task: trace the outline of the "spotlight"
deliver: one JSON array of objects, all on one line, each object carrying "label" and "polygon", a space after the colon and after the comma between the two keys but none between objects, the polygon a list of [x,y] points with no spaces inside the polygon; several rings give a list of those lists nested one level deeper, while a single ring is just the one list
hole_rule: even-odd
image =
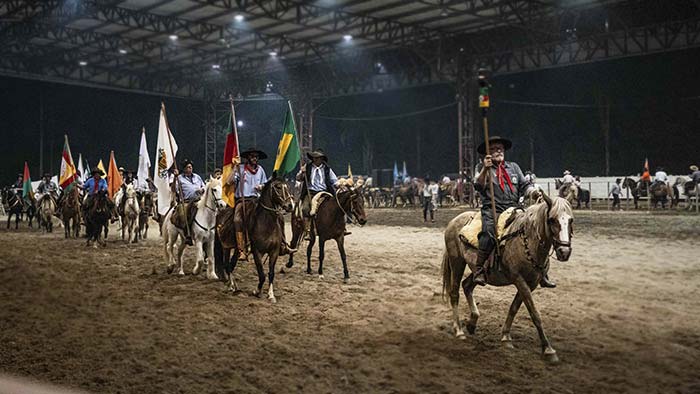
[{"label": "spotlight", "polygon": [[448,12],[447,8],[443,8],[440,14],[440,16],[445,17],[449,16],[449,12]]},{"label": "spotlight", "polygon": [[172,41],[176,41],[178,38],[178,36],[174,34],[170,35],[169,34],[169,39]]},{"label": "spotlight", "polygon": [[236,14],[234,18],[236,22],[242,22],[244,20],[244,16],[240,14]]},{"label": "spotlight", "polygon": [[271,57],[275,57],[277,56],[277,52],[276,51],[273,51],[269,52],[269,54]]},{"label": "spotlight", "polygon": [[218,64],[212,64],[212,69],[217,70],[221,69],[220,68],[220,65]]},{"label": "spotlight", "polygon": [[83,67],[87,65],[88,63],[85,61],[79,61],[79,65]]},{"label": "spotlight", "polygon": [[242,120],[238,120],[237,122],[237,126],[239,127],[243,127],[244,123]]},{"label": "spotlight", "polygon": [[127,50],[123,49],[119,49],[118,52],[123,55],[127,54]]},{"label": "spotlight", "polygon": [[378,62],[374,65],[378,68],[381,68],[382,67],[382,63],[380,62]]},{"label": "spotlight", "polygon": [[352,36],[352,35],[347,34],[343,36],[343,40],[346,42],[347,42],[351,41],[353,37]]}]

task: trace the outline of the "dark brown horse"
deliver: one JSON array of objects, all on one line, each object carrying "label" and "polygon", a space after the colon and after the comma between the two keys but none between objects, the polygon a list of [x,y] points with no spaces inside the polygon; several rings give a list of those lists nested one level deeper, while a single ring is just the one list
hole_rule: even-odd
[{"label": "dark brown horse", "polygon": [[[501,250],[500,264],[488,269],[486,274],[487,284],[495,286],[515,285],[518,291],[513,300],[505,323],[502,328],[502,344],[512,349],[511,325],[523,301],[539,334],[543,355],[548,362],[558,362],[556,353],[544,332],[539,312],[535,306],[531,293],[537,286],[548,269],[550,249],[554,248],[558,260],[567,261],[571,253],[571,238],[573,234],[573,215],[571,206],[565,199],[558,197],[550,198],[543,193],[542,202],[532,205],[516,217],[504,233],[505,240]],[[471,271],[475,271],[476,249],[469,245],[460,238],[460,229],[473,218],[474,212],[463,212],[449,223],[445,232],[445,250],[442,261],[443,293],[449,295],[453,316],[453,327],[456,338],[465,339],[458,311],[460,281],[469,304],[470,318],[466,326],[469,333],[474,334],[480,314],[473,297],[475,284],[471,273],[462,281],[465,269],[467,265]]]},{"label": "dark brown horse", "polygon": [[[253,207],[246,224],[251,246],[251,250],[256,267],[259,283],[253,295],[260,297],[265,280],[265,276],[262,257],[267,254],[269,261],[268,273],[269,281],[268,297],[273,304],[277,301],[273,289],[276,262],[278,258],[283,239],[284,225],[283,213],[293,211],[293,200],[286,182],[282,179],[273,177],[264,186],[257,201]],[[223,222],[218,221],[215,244],[215,265],[218,271],[224,271],[225,277],[229,283],[229,289],[234,292],[239,289],[234,277],[234,272],[240,253],[236,244],[235,232],[233,230],[233,216],[232,208],[228,208],[219,214],[221,218],[225,218]]]},{"label": "dark brown horse", "polygon": [[[361,225],[366,224],[366,217],[364,209],[364,200],[361,194],[352,189],[341,189],[332,197],[326,199],[319,206],[310,227],[309,242],[307,249],[307,274],[311,274],[311,256],[317,234],[319,239],[319,264],[318,271],[319,277],[323,278],[324,247],[326,241],[332,239],[336,241],[342,261],[345,283],[349,278],[349,274],[344,246],[345,222],[347,217],[351,216]],[[296,215],[292,215],[292,228],[293,236],[291,245],[297,248],[304,231],[303,221]],[[293,265],[293,255],[290,255],[289,260],[286,266],[290,269]]]},{"label": "dark brown horse", "polygon": [[[87,246],[91,246],[92,242],[96,242],[105,247],[106,245],[107,228],[109,219],[112,217],[112,210],[108,203],[108,196],[106,195],[106,191],[99,191],[92,196],[93,199],[91,208],[85,213],[85,217],[87,241]],[[105,239],[102,238],[102,232],[103,228],[105,233]]]},{"label": "dark brown horse", "polygon": [[153,213],[154,203],[153,192],[149,191],[141,191],[137,193],[137,197],[139,202],[140,210],[138,221],[137,239],[147,239],[147,235],[149,226],[149,219]]},{"label": "dark brown horse", "polygon": [[[70,191],[68,191],[62,202],[61,214],[64,227],[65,238],[69,238],[72,236],[78,239],[80,231],[80,191],[77,186],[73,186]],[[72,226],[72,232],[71,229],[71,224]]]}]

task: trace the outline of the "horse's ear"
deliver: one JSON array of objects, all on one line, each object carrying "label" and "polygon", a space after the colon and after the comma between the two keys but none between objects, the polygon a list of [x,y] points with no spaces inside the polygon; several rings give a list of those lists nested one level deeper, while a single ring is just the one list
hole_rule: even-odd
[{"label": "horse's ear", "polygon": [[273,171],[271,179],[277,179],[277,171]]},{"label": "horse's ear", "polygon": [[552,200],[546,193],[542,192],[542,198],[547,205],[548,206],[548,210],[551,209],[552,205]]}]

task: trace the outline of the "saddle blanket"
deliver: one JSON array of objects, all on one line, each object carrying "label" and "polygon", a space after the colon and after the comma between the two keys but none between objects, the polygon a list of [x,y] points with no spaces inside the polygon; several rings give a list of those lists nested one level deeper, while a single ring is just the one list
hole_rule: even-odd
[{"label": "saddle blanket", "polygon": [[329,193],[324,191],[325,192],[320,192],[318,193],[312,198],[310,210],[310,216],[314,216],[316,213],[318,208],[322,202],[329,198],[333,198],[333,195]]},{"label": "saddle blanket", "polygon": [[[460,238],[467,241],[469,245],[475,248],[478,248],[478,235],[482,230],[481,212],[478,210],[459,232]],[[497,225],[497,232],[499,241],[502,239],[506,232],[506,228],[512,221],[508,220],[513,216],[516,211],[515,207],[509,208],[498,216]]]}]

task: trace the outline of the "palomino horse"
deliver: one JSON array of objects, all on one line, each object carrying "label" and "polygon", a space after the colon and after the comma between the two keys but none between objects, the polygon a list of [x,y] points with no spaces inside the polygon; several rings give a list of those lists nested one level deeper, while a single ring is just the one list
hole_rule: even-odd
[{"label": "palomino horse", "polygon": [[[67,193],[62,202],[61,213],[64,228],[65,238],[70,238],[71,236],[78,238],[80,231],[80,190],[77,186],[73,186]],[[71,232],[71,225],[73,230]]]},{"label": "palomino horse", "polygon": [[[293,208],[293,199],[288,186],[283,179],[272,177],[264,186],[257,201],[249,214],[246,224],[251,246],[251,250],[254,260],[259,280],[257,289],[253,291],[253,295],[260,297],[265,280],[265,276],[262,257],[267,253],[269,261],[268,270],[269,284],[268,297],[271,303],[276,303],[274,288],[275,267],[283,240],[284,225],[283,212],[291,212]],[[232,231],[233,223],[226,220],[219,234],[223,253],[217,254],[217,259],[220,259],[229,283],[229,289],[234,292],[239,290],[234,277],[234,273],[240,253],[237,247],[234,232]],[[234,216],[230,214],[225,216],[230,218]]]},{"label": "palomino horse", "polygon": [[[140,207],[136,191],[132,184],[127,184],[124,194],[122,212],[122,226],[121,230],[122,234],[122,240],[125,240],[127,243],[131,242],[136,243],[138,239],[138,222],[140,214]],[[128,230],[128,238],[125,237]]]},{"label": "palomino horse", "polygon": [[53,221],[52,219],[56,211],[56,202],[53,197],[49,194],[44,194],[38,201],[38,205],[39,217],[40,225],[45,232],[52,232],[53,228]]},{"label": "palomino horse", "polygon": [[149,226],[149,220],[153,213],[154,207],[154,193],[150,191],[144,191],[140,192],[137,192],[137,196],[139,203],[140,208],[140,212],[138,220],[138,226],[137,237],[140,239],[147,239],[148,230]]},{"label": "palomino horse", "polygon": [[96,248],[98,243],[99,244],[106,248],[106,242],[102,237],[102,230],[106,228],[109,220],[112,215],[112,211],[108,203],[108,196],[106,195],[106,191],[99,191],[92,196],[92,205],[89,210],[85,213],[85,217],[87,241],[87,246],[90,246],[94,240]]},{"label": "palomino horse", "polygon": [[692,209],[694,204],[698,204],[698,198],[700,190],[700,187],[687,177],[682,177],[680,176],[676,178],[675,188],[681,188],[681,193],[685,196],[688,210]]},{"label": "palomino horse", "polygon": [[[564,199],[559,197],[549,198],[546,194],[542,194],[543,201],[528,208],[517,216],[506,230],[502,244],[499,268],[490,268],[486,273],[487,284],[495,286],[515,285],[518,291],[512,302],[508,315],[502,330],[502,342],[507,348],[512,348],[511,325],[523,301],[537,330],[545,359],[550,362],[557,362],[558,358],[543,329],[540,315],[534,303],[531,293],[536,287],[548,269],[548,255],[553,246],[559,261],[567,261],[571,253],[571,238],[573,234],[573,215],[571,205]],[[476,250],[460,239],[459,232],[475,213],[465,212],[455,218],[449,223],[445,232],[445,249],[442,262],[443,286],[443,294],[449,294],[452,310],[454,332],[457,338],[464,339],[465,335],[460,324],[458,308],[459,296],[459,286],[467,264],[472,272],[475,270]],[[471,272],[461,284],[469,304],[470,317],[466,327],[470,334],[475,333],[477,321],[480,315],[472,294],[475,286]]]},{"label": "palomino horse", "polygon": [[[210,178],[207,184],[203,195],[197,203],[197,209],[191,229],[192,238],[196,254],[196,263],[192,272],[195,275],[199,274],[203,264],[207,263],[207,279],[218,279],[214,269],[214,244],[216,221],[216,215],[219,209],[225,207],[226,203],[221,199],[222,191],[222,185],[220,179]],[[171,217],[176,210],[172,208],[164,218],[162,225],[162,234],[164,242],[165,261],[167,265],[167,270],[170,274],[177,264],[179,266],[178,275],[184,275],[182,255],[186,246],[184,231],[172,224]],[[172,251],[179,237],[181,239],[175,255]],[[206,246],[206,260],[204,254]]]},{"label": "palomino horse", "polygon": [[[307,247],[307,274],[311,274],[311,255],[317,234],[319,239],[319,259],[318,276],[323,279],[323,267],[325,242],[332,239],[336,241],[343,265],[344,281],[348,282],[349,274],[344,246],[345,222],[347,217],[351,215],[361,226],[367,222],[364,207],[364,200],[360,194],[353,189],[340,189],[333,198],[328,198],[320,204],[310,226],[309,243]],[[293,232],[292,245],[297,248],[304,231],[303,221],[296,215],[292,215],[292,228]],[[293,255],[290,255],[289,260],[286,266],[290,269],[293,265]]]},{"label": "palomino horse", "polygon": [[579,193],[578,187],[574,184],[570,184],[567,188],[560,179],[555,179],[555,186],[559,192],[559,197],[564,198],[568,201],[570,205],[573,205],[573,202],[578,200],[578,191]]}]

